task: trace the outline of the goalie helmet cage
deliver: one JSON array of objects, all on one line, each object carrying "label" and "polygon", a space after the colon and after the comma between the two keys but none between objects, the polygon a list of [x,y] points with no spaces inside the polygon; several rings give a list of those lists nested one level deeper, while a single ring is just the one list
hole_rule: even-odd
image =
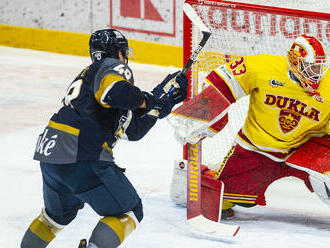
[{"label": "goalie helmet cage", "polygon": [[[210,30],[212,34],[204,49],[200,52],[197,61],[193,64],[191,70],[186,74],[189,80],[188,93],[188,99],[199,93],[205,86],[203,80],[208,72],[222,64],[230,61],[240,56],[261,54],[265,53],[277,55],[285,56],[293,40],[302,33],[315,36],[323,42],[328,53],[330,52],[330,14],[305,11],[258,5],[216,0],[187,0],[184,2],[190,4],[201,18],[204,23]],[[243,126],[248,107],[248,97],[244,97],[230,106],[229,113],[229,122],[223,130],[213,138],[207,138],[202,141],[201,149],[202,157],[202,163],[214,169],[218,168],[232,145],[238,131]],[[200,40],[200,33],[197,28],[192,25],[189,19],[184,14],[183,25],[184,35],[183,44],[184,48],[183,65],[187,62],[193,50],[197,45]],[[183,153],[183,159],[187,159],[187,146],[184,146]],[[328,4],[330,10],[330,3],[322,3]]]}]

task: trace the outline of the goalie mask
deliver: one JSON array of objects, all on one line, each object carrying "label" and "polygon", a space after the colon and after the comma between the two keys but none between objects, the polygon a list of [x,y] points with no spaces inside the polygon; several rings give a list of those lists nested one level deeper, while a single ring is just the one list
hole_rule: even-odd
[{"label": "goalie mask", "polygon": [[101,30],[98,30],[93,33],[90,38],[89,42],[89,46],[90,56],[93,62],[97,60],[100,60],[106,57],[119,59],[119,51],[121,52],[126,62],[127,62],[129,54],[129,49],[127,40],[122,33],[117,30],[113,29],[105,29]]},{"label": "goalie mask", "polygon": [[319,40],[314,37],[305,35],[301,35],[294,41],[288,53],[288,63],[291,71],[295,77],[299,80],[301,85],[307,92],[311,93],[315,93],[317,89],[322,78],[328,69],[326,53],[323,44]]}]

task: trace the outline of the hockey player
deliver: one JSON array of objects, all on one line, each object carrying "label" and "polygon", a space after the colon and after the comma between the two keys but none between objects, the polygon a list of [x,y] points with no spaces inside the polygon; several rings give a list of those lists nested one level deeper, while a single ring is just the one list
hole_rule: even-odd
[{"label": "hockey player", "polygon": [[[129,52],[127,39],[118,31],[113,29],[105,29],[94,32],[90,38],[89,47],[92,64],[81,71],[68,88],[63,101],[63,107],[53,115],[37,142],[34,159],[39,160],[43,181],[43,189],[44,207],[40,215],[34,219],[25,233],[21,243],[21,248],[44,248],[52,241],[59,232],[75,218],[79,209],[83,208],[85,203],[89,204],[96,213],[102,217],[94,229],[88,243],[88,248],[117,248],[136,227],[143,218],[142,202],[137,192],[124,174],[124,170],[115,164],[112,150],[119,139],[127,139],[133,141],[141,139],[154,125],[157,119],[161,119],[167,116],[175,104],[183,101],[186,97],[187,80],[185,76],[180,73],[170,74],[149,93],[142,91],[134,85],[133,73],[127,63]],[[83,241],[80,247],[85,247]]]},{"label": "hockey player", "polygon": [[[202,188],[211,184],[207,182],[210,178],[223,181],[224,189],[222,213],[223,217],[233,216],[234,212],[231,208],[235,205],[247,207],[258,205],[266,205],[264,193],[272,182],[284,177],[292,176],[303,180],[310,191],[314,191],[321,199],[330,204],[330,178],[328,174],[330,170],[330,163],[329,140],[325,136],[329,134],[330,106],[330,77],[328,70],[326,53],[323,44],[313,36],[301,35],[295,39],[287,54],[287,58],[268,54],[241,57],[221,66],[209,73],[205,80],[209,85],[207,89],[200,93],[201,97],[210,89],[216,92],[221,99],[225,98],[228,104],[217,106],[219,115],[213,117],[208,126],[202,128],[194,126],[189,132],[187,126],[180,127],[180,121],[170,122],[175,124],[176,134],[183,144],[187,142],[194,143],[206,136],[213,137],[227,122],[227,107],[246,95],[250,96],[248,113],[244,125],[238,133],[234,145],[227,155],[217,171],[213,171],[204,166],[202,170]],[[177,191],[177,185],[172,185],[172,198],[179,203],[183,203]],[[184,116],[179,109],[173,117],[189,119],[189,116]],[[184,105],[194,106],[193,101]],[[210,212],[219,211],[219,209],[214,209]],[[211,213],[210,217],[218,214]]]}]

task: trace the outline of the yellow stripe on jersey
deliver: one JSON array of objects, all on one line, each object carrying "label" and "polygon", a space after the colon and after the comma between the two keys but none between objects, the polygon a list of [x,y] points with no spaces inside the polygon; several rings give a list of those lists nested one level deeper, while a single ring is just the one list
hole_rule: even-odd
[{"label": "yellow stripe on jersey", "polygon": [[100,83],[98,91],[95,93],[95,97],[98,103],[102,106],[106,108],[110,108],[111,106],[107,103],[103,101],[103,99],[105,96],[114,85],[116,83],[120,81],[124,81],[128,83],[130,83],[121,76],[113,74],[108,74],[104,77],[103,77]]},{"label": "yellow stripe on jersey", "polygon": [[65,124],[57,123],[53,121],[49,121],[48,125],[46,126],[62,131],[69,133],[73,135],[78,136],[80,131],[79,129],[75,128]]}]

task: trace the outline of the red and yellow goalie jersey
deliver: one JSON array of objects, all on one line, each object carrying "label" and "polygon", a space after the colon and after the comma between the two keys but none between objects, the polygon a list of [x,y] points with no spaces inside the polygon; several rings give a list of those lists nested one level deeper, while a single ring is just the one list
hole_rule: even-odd
[{"label": "red and yellow goalie jersey", "polygon": [[292,150],[306,142],[313,136],[322,136],[329,133],[330,105],[330,72],[326,73],[320,84],[318,91],[320,95],[310,96],[290,75],[286,57],[265,54],[263,55],[242,57],[219,67],[210,73],[205,80],[216,88],[232,103],[236,102],[240,98],[249,94],[250,102],[247,116],[244,126],[238,134],[237,142],[246,149],[266,152],[280,159],[284,159]]}]

